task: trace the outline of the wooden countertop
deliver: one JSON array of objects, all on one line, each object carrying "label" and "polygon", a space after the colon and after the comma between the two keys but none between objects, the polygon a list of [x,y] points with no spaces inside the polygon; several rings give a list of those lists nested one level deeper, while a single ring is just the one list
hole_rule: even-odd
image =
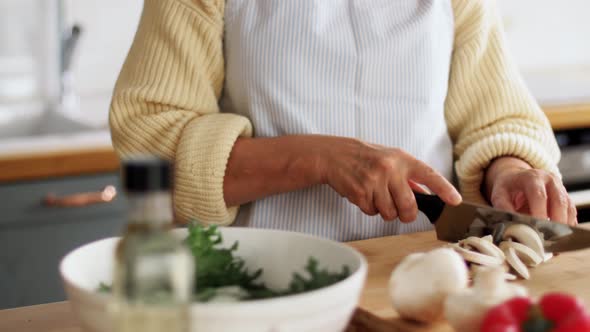
[{"label": "wooden countertop", "polygon": [[92,147],[94,148],[44,152],[15,155],[5,157],[0,157],[0,182],[42,179],[54,177],[69,176],[110,172],[118,171],[119,165],[119,160],[112,147]]},{"label": "wooden countertop", "polygon": [[582,104],[563,105],[545,106],[543,108],[554,130],[558,130],[582,128],[586,128],[590,127],[590,103],[586,103]]},{"label": "wooden countertop", "polygon": [[[52,177],[67,176],[116,171],[119,166],[119,160],[110,145],[105,147],[58,151],[47,152],[43,151],[26,153],[4,157],[0,157],[0,182],[25,180],[42,179]],[[551,106],[543,107],[554,129],[558,130],[585,127],[590,127],[590,103],[586,104]]]},{"label": "wooden countertop", "polygon": [[[387,282],[391,272],[401,259],[410,253],[424,251],[443,246],[443,242],[436,240],[435,233],[431,231],[404,235],[384,237],[348,243],[364,254],[369,264],[367,279],[357,312],[347,332],[373,331],[380,332],[412,331],[417,332],[451,332],[451,328],[444,322],[428,325],[413,323],[400,319],[391,307],[387,290]],[[560,291],[575,294],[590,304],[590,263],[587,259],[590,249],[562,254],[531,270],[531,280],[518,282],[527,287],[532,296],[537,296],[548,291]],[[27,332],[81,332],[79,325],[76,321],[67,302],[56,303],[5,310],[0,311],[0,332],[16,331]],[[590,224],[582,227],[590,228]]]},{"label": "wooden countertop", "polygon": [[[391,306],[388,296],[387,286],[391,272],[401,260],[410,253],[426,251],[446,245],[445,243],[437,240],[434,232],[424,232],[391,237],[386,237],[360,241],[349,243],[365,255],[369,262],[369,270],[365,288],[359,305],[361,312],[356,315],[353,323],[370,327],[370,331],[381,332],[409,331],[448,332],[453,331],[444,321],[431,325],[424,325],[413,323],[400,319]],[[531,296],[537,296],[552,291],[564,292],[578,296],[590,306],[590,262],[587,258],[590,253],[590,249],[564,253],[558,255],[549,261],[529,270],[531,274],[530,280],[521,280],[516,282],[527,288]],[[590,228],[590,224],[581,224],[582,228]]]}]

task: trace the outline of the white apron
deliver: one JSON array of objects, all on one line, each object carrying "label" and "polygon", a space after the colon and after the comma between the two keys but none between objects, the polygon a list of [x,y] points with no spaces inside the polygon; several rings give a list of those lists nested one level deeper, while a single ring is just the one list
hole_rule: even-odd
[{"label": "white apron", "polygon": [[[369,142],[403,149],[436,169],[450,180],[452,171],[452,148],[444,119],[444,101],[446,97],[454,28],[451,0],[227,0],[225,14],[226,84],[221,104],[223,111],[244,115],[252,121],[256,137],[265,137],[295,134],[320,134],[353,137]],[[431,225],[421,213],[414,223],[384,222],[380,216],[368,216],[327,186],[316,186],[305,190],[272,196],[242,207],[235,224],[241,226],[284,229],[308,233],[341,241],[347,241],[430,229]]]}]

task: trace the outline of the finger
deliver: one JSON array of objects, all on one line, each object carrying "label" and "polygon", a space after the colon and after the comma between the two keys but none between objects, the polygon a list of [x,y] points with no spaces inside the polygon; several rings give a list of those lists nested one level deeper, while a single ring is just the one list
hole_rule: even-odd
[{"label": "finger", "polygon": [[414,221],[417,217],[418,212],[414,194],[407,183],[406,179],[397,179],[390,182],[389,189],[390,192],[395,204],[400,221],[407,223]]},{"label": "finger", "polygon": [[374,204],[373,192],[367,192],[358,202],[356,205],[366,214],[370,216],[374,216],[378,214],[378,211]]},{"label": "finger", "polygon": [[337,182],[332,185],[333,189],[337,192],[342,196],[347,198],[349,202],[350,202],[358,207],[366,214],[372,216],[378,214],[374,206],[372,192],[367,191],[364,186],[355,178],[343,176],[342,181]]},{"label": "finger", "polygon": [[512,201],[515,211],[521,212],[524,213],[530,213],[528,205],[526,196],[525,195],[522,191],[518,191],[514,196],[511,201]]},{"label": "finger", "polygon": [[569,201],[568,196],[565,190],[561,184],[554,181],[549,181],[546,186],[548,205],[548,216],[551,220],[556,221],[560,223],[568,224]]},{"label": "finger", "polygon": [[462,197],[451,183],[439,173],[429,166],[418,160],[416,162],[413,166],[410,175],[410,179],[425,185],[429,188],[445,202],[452,205],[457,205],[462,202]]},{"label": "finger", "polygon": [[384,220],[389,221],[395,220],[397,217],[397,211],[395,207],[394,202],[387,186],[384,187],[374,193],[374,204],[379,213]]},{"label": "finger", "polygon": [[536,178],[531,181],[524,182],[523,188],[527,201],[530,211],[531,215],[538,218],[547,218],[547,193],[544,182],[537,178]]},{"label": "finger", "polygon": [[495,188],[491,194],[490,201],[493,207],[503,210],[513,212],[517,211],[516,207],[513,203],[511,196],[507,189],[501,187]]},{"label": "finger", "polygon": [[573,226],[579,225],[578,224],[577,213],[577,209],[574,203],[568,194],[568,225]]},{"label": "finger", "polygon": [[432,195],[433,193],[426,187],[412,180],[408,180],[408,182],[412,190],[415,192],[423,194]]}]

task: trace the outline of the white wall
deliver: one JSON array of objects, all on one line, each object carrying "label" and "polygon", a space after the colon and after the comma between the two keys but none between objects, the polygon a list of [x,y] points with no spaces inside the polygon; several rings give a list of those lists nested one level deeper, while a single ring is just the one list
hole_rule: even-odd
[{"label": "white wall", "polygon": [[[503,15],[510,47],[529,85],[537,97],[545,102],[570,102],[578,100],[590,100],[590,0],[498,0]],[[105,110],[114,84],[135,32],[144,0],[65,0],[69,9],[67,19],[81,24],[84,30],[73,64],[78,93],[82,96],[82,107]]]},{"label": "white wall", "polygon": [[553,67],[580,66],[590,66],[590,0],[567,0],[563,1],[547,0],[498,0],[504,18],[504,22],[511,48],[515,54],[520,65],[525,70],[542,70]]},{"label": "white wall", "polygon": [[[590,100],[590,0],[497,0],[503,14],[509,44],[527,82],[535,95],[544,103]],[[69,0],[72,11],[71,19],[81,22],[85,30],[78,59],[75,63],[75,71],[80,93],[87,96],[109,95],[136,28],[143,0]]]},{"label": "white wall", "polygon": [[83,32],[73,67],[79,93],[85,95],[109,94],[110,93],[133,38],[136,30],[143,3],[143,0],[69,0],[69,20],[81,24]]},{"label": "white wall", "polygon": [[586,102],[590,101],[590,0],[567,0],[563,1],[547,0],[498,0],[503,15],[506,32],[510,48],[516,59],[529,86],[537,98],[544,104],[561,103]]}]

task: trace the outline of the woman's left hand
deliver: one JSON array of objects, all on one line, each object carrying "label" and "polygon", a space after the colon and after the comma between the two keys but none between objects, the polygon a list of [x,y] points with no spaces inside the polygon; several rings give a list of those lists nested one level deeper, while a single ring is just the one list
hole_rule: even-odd
[{"label": "woman's left hand", "polygon": [[489,200],[494,207],[505,210],[529,214],[539,218],[547,218],[560,223],[568,224],[573,226],[577,224],[577,210],[558,176],[546,171],[532,168],[529,164],[517,158],[511,157],[502,157],[493,161],[486,173],[485,177],[486,193]]}]

